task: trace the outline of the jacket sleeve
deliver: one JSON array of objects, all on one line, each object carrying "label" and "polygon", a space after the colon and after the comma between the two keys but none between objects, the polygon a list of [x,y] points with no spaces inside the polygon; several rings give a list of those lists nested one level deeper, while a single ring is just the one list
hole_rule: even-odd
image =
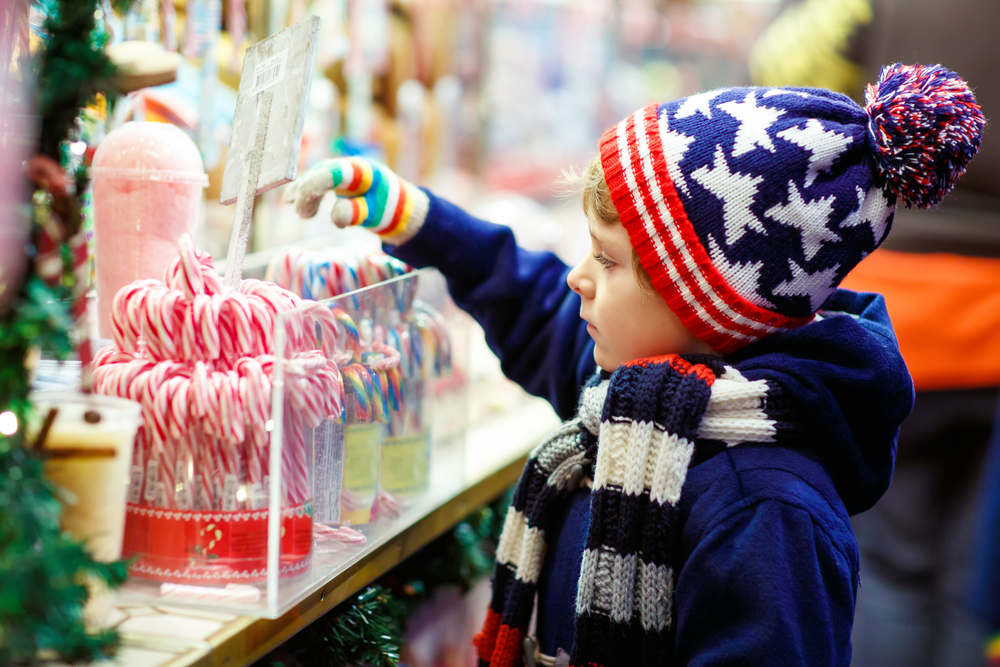
[{"label": "jacket sleeve", "polygon": [[849,560],[804,508],[769,498],[730,513],[711,524],[698,541],[678,577],[675,597],[677,614],[677,664],[698,667],[731,665],[786,666],[847,666],[850,662],[850,642],[856,589]]},{"label": "jacket sleeve", "polygon": [[593,344],[579,315],[580,299],[565,283],[569,269],[554,253],[528,251],[518,247],[509,228],[479,220],[452,204],[429,193],[430,206],[426,220],[414,238],[399,246],[385,245],[386,252],[418,268],[433,266],[440,270],[447,280],[449,291],[457,305],[474,317],[485,330],[487,343],[499,358],[504,374],[530,393],[548,399],[563,420],[571,417],[576,407],[579,389],[594,369]]}]

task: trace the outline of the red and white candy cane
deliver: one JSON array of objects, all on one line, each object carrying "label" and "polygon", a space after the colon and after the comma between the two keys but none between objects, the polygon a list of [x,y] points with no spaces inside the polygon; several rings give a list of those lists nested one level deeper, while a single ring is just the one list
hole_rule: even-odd
[{"label": "red and white candy cane", "polygon": [[224,295],[220,307],[220,334],[221,352],[231,364],[242,357],[254,355],[252,313],[248,297],[238,292],[232,291]]},{"label": "red and white candy cane", "polygon": [[173,290],[151,290],[143,301],[143,335],[147,345],[147,350],[151,358],[157,361],[174,360],[178,358],[177,349],[177,340],[183,315],[182,294]]},{"label": "red and white candy cane", "polygon": [[357,546],[361,546],[365,544],[367,540],[365,535],[347,526],[340,526],[336,527],[318,523],[314,525],[314,536],[319,541],[334,541]]},{"label": "red and white candy cane", "polygon": [[297,504],[305,500],[310,496],[308,464],[307,464],[305,432],[304,424],[302,419],[297,411],[288,406],[284,410],[284,426],[282,436],[282,475],[286,500],[287,504]]},{"label": "red and white candy cane", "polygon": [[213,459],[209,439],[200,428],[191,428],[196,483],[194,491],[195,495],[195,507],[205,510],[222,509],[217,504],[218,500],[215,496],[212,481],[215,468],[213,464]]},{"label": "red and white candy cane", "polygon": [[124,353],[134,354],[138,348],[138,341],[142,333],[142,322],[137,316],[139,311],[135,310],[130,311],[129,306],[134,300],[143,298],[150,289],[155,289],[161,284],[154,280],[140,280],[125,286],[116,294],[112,304],[112,315],[113,335],[116,349]]}]

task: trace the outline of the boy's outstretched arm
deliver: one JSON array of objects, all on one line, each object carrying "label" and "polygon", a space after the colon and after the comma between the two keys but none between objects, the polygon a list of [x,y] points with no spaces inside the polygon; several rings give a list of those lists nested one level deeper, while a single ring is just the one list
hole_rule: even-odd
[{"label": "boy's outstretched arm", "polygon": [[479,220],[456,206],[401,179],[384,165],[362,158],[337,158],[319,164],[287,188],[285,197],[303,218],[315,215],[323,194],[332,190],[339,196],[330,217],[337,227],[361,225],[380,235],[389,253],[418,268],[434,266],[445,275],[452,298],[484,327],[488,344],[499,357],[505,374],[532,394],[548,399],[562,419],[573,415],[581,384],[595,369],[590,338],[579,315],[580,299],[565,283],[569,268],[551,252],[530,252],[518,247],[509,228]]}]

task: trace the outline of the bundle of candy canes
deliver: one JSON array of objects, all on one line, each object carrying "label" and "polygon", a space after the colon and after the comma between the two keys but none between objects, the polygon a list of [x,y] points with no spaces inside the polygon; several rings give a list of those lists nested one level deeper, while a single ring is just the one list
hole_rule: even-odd
[{"label": "bundle of candy canes", "polygon": [[179,240],[180,256],[168,266],[163,282],[143,279],[120,289],[113,303],[114,343],[96,354],[94,380],[96,392],[140,401],[144,420],[137,440],[129,502],[167,508],[229,511],[265,507],[272,385],[276,368],[274,330],[280,314],[285,324],[282,484],[284,505],[298,505],[312,496],[307,435],[326,418],[341,419],[345,399],[340,366],[350,369],[359,354],[357,329],[346,313],[307,301],[276,285],[254,280],[243,280],[237,289],[224,288],[208,254],[196,250],[187,234]]},{"label": "bundle of candy canes", "polygon": [[[382,251],[359,254],[343,248],[328,248],[315,251],[291,249],[273,259],[267,270],[266,278],[304,298],[325,299],[342,295],[412,272],[411,267]],[[416,278],[405,285],[400,284],[396,290],[401,296],[393,306],[396,313],[383,312],[380,319],[388,324],[374,325],[374,340],[386,344],[400,352],[402,373],[407,377],[433,377],[447,372],[450,367],[450,350],[447,329],[438,313],[414,298]],[[408,322],[414,327],[400,326]],[[382,307],[391,304],[379,303]]]},{"label": "bundle of candy canes", "polygon": [[[388,290],[394,298],[388,299],[381,295],[374,295],[374,312],[370,313],[377,323],[361,321],[372,340],[397,351],[400,357],[399,368],[403,379],[415,380],[439,377],[450,372],[451,362],[449,335],[445,324],[439,313],[415,298],[416,283],[415,279],[391,285]],[[325,299],[348,293],[410,272],[411,267],[382,251],[359,254],[343,248],[328,248],[314,251],[292,249],[274,258],[268,268],[267,278],[305,298]],[[407,404],[394,409],[388,422],[389,436],[417,432],[425,427],[420,423],[422,411],[420,392],[410,392]]]},{"label": "bundle of candy canes", "polygon": [[320,300],[337,296],[377,284],[413,271],[410,266],[380,250],[362,254],[341,248],[327,248],[313,251],[293,249],[275,257],[267,268],[266,279],[305,298]]}]

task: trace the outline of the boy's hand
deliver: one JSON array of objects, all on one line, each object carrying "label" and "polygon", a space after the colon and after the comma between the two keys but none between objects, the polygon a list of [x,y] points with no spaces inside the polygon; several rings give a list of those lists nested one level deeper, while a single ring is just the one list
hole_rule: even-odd
[{"label": "boy's hand", "polygon": [[421,190],[401,178],[382,164],[366,158],[351,157],[324,160],[285,188],[283,195],[285,201],[294,205],[299,217],[310,218],[315,215],[324,194],[332,189],[338,197],[331,212],[331,221],[340,228],[357,225],[367,228],[379,235],[388,243],[399,244],[413,237],[422,225],[429,206],[428,196]]}]

